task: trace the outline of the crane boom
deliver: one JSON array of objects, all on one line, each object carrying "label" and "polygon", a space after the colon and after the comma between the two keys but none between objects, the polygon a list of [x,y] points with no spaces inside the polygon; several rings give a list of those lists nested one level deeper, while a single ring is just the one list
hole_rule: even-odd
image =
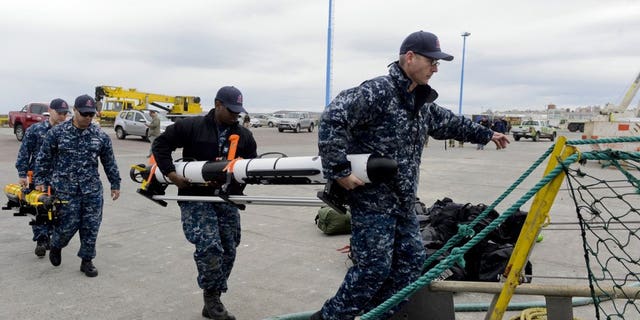
[{"label": "crane boom", "polygon": [[607,104],[600,114],[622,113],[626,111],[630,104],[633,99],[637,93],[640,87],[640,72],[634,80],[621,101],[620,105],[616,106],[612,104]]},{"label": "crane boom", "polygon": [[196,96],[171,96],[167,95],[143,92],[133,88],[126,89],[122,87],[112,86],[101,86],[97,86],[95,92],[95,100],[101,103],[101,108],[100,112],[101,118],[114,119],[119,111],[129,109],[147,109],[150,104],[163,110],[167,111],[169,116],[173,116],[196,115],[202,113],[202,108],[200,102],[200,98]]},{"label": "crane boom", "polygon": [[620,106],[625,108],[626,109],[628,107],[638,91],[640,87],[640,73],[638,73],[638,75],[628,90],[624,97]]}]

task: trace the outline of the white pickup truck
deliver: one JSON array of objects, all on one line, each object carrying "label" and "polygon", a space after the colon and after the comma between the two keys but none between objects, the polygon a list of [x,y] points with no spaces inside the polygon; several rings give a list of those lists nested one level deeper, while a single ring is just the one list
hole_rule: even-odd
[{"label": "white pickup truck", "polygon": [[555,128],[551,126],[547,120],[527,120],[522,122],[519,126],[512,128],[511,133],[516,141],[518,141],[522,138],[530,138],[534,141],[537,141],[541,138],[546,138],[551,140],[549,141],[554,141],[557,134]]}]

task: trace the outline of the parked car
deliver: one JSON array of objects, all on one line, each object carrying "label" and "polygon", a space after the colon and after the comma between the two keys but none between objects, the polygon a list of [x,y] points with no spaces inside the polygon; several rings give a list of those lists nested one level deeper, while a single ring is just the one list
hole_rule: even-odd
[{"label": "parked car", "polygon": [[286,115],[282,114],[274,114],[267,118],[267,126],[270,127],[277,127],[282,119]]},{"label": "parked car", "polygon": [[257,115],[255,115],[251,116],[251,127],[257,127],[268,126],[268,122],[269,116],[261,114]]},{"label": "parked car", "polygon": [[250,121],[250,126],[254,128],[261,127],[262,125],[260,119],[255,118],[251,118]]},{"label": "parked car", "polygon": [[280,121],[278,125],[278,131],[282,132],[285,130],[292,130],[297,133],[306,128],[309,132],[313,132],[315,125],[314,120],[312,120],[308,112],[289,112]]},{"label": "parked car", "polygon": [[[148,110],[125,110],[119,112],[115,119],[114,128],[118,139],[124,139],[129,135],[139,136],[144,139],[148,139],[148,133],[149,129],[147,126],[151,121],[151,117]],[[157,116],[159,117],[161,126],[160,131],[163,133],[167,126],[168,126],[174,123],[162,113],[157,112]]]}]

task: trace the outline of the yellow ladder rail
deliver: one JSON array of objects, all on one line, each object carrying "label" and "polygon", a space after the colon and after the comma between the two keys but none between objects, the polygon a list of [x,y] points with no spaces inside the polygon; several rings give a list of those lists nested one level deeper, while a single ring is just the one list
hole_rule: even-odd
[{"label": "yellow ladder rail", "polygon": [[[495,295],[489,309],[484,320],[501,320],[514,293],[516,287],[520,284],[522,271],[529,257],[541,229],[545,222],[548,218],[548,214],[560,187],[566,175],[562,172],[555,177],[546,185],[538,191],[534,199],[509,261],[505,269],[506,280],[499,295]],[[578,151],[575,147],[566,145],[566,137],[560,136],[557,141],[552,152],[543,176],[549,174],[559,163],[559,159],[563,160]]]}]

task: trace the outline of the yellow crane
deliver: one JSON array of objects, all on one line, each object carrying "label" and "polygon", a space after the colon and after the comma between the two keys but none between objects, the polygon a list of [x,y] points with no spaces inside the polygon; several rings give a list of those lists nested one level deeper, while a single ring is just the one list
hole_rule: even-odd
[{"label": "yellow crane", "polygon": [[133,88],[126,89],[122,87],[102,85],[104,86],[97,86],[95,92],[95,99],[98,103],[98,110],[102,121],[113,122],[119,111],[130,109],[147,109],[151,106],[167,111],[167,116],[175,118],[191,115],[196,115],[202,113],[202,108],[200,102],[200,97],[194,96],[171,96],[167,95],[143,92]]}]

